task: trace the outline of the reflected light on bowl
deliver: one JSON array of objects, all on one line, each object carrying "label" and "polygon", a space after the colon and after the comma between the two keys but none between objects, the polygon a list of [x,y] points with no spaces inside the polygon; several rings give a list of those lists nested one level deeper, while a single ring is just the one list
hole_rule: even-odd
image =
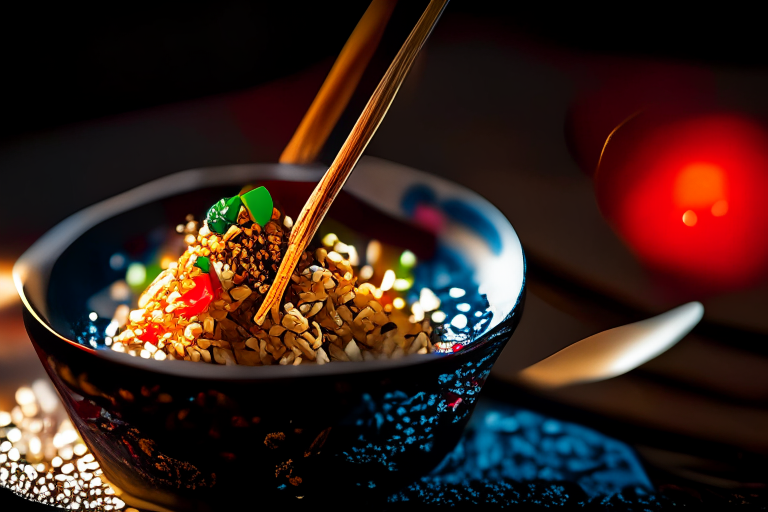
[{"label": "reflected light on bowl", "polygon": [[15,289],[12,274],[12,265],[0,264],[0,309],[5,307],[18,301],[18,296]]}]

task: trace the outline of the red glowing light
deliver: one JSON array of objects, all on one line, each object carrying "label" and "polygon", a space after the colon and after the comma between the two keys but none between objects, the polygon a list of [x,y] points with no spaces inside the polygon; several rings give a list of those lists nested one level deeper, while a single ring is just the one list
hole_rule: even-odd
[{"label": "red glowing light", "polygon": [[728,211],[729,206],[727,200],[720,200],[713,204],[711,210],[712,215],[716,217],[720,217],[725,215]]},{"label": "red glowing light", "polygon": [[676,177],[674,188],[674,202],[677,207],[686,208],[695,208],[710,207],[715,203],[726,198],[726,174],[719,166],[708,163],[694,163],[683,168]]},{"label": "red glowing light", "polygon": [[691,210],[688,210],[683,214],[682,219],[683,223],[688,226],[691,227],[695,226],[698,220],[698,217],[695,212]]},{"label": "red glowing light", "polygon": [[688,281],[714,288],[729,288],[742,286],[764,276],[768,268],[768,210],[763,206],[768,188],[768,138],[762,128],[749,120],[733,115],[711,115],[672,120],[648,115],[614,136],[606,148],[595,182],[598,201],[604,213],[638,257],[654,268]]}]

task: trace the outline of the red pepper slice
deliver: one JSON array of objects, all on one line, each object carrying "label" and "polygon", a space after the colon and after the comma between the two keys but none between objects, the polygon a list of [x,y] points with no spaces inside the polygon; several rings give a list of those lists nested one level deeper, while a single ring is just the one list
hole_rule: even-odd
[{"label": "red pepper slice", "polygon": [[219,297],[223,288],[217,274],[213,264],[209,264],[209,270],[208,274],[210,277],[213,293],[214,298]]},{"label": "red pepper slice", "polygon": [[195,287],[183,294],[178,300],[185,305],[176,308],[175,312],[188,318],[199,315],[209,306],[213,299],[213,292],[211,280],[209,274],[202,274],[193,278]]},{"label": "red pepper slice", "polygon": [[159,337],[162,331],[161,326],[153,325],[148,326],[138,338],[142,341],[149,342],[154,345],[157,345]]}]

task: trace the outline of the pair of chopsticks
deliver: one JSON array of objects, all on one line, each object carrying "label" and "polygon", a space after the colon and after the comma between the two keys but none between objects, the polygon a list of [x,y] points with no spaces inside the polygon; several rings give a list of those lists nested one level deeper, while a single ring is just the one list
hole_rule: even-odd
[{"label": "pair of chopsticks", "polygon": [[[293,226],[287,249],[273,283],[255,317],[256,324],[261,325],[269,312],[278,308],[293,271],[330,207],[381,123],[414,61],[449,0],[431,0],[426,9],[385,73],[334,160],[307,201]],[[296,132],[281,156],[280,163],[306,163],[314,160],[349,100],[382,35],[394,7],[395,0],[374,0],[371,4],[348,41]]]}]

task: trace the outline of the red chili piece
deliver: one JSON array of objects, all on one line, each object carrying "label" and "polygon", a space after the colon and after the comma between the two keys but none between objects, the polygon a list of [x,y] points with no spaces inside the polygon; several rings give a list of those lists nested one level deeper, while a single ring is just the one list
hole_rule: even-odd
[{"label": "red chili piece", "polygon": [[208,274],[212,285],[213,295],[215,297],[219,297],[223,288],[217,274],[213,264],[209,264],[209,270]]},{"label": "red chili piece", "polygon": [[195,287],[183,294],[178,300],[185,304],[175,309],[179,314],[189,318],[200,314],[207,308],[213,299],[213,293],[211,279],[209,274],[202,274],[193,278]]},{"label": "red chili piece", "polygon": [[149,342],[154,345],[157,345],[159,337],[162,331],[160,327],[155,325],[148,326],[138,338],[142,341]]}]

